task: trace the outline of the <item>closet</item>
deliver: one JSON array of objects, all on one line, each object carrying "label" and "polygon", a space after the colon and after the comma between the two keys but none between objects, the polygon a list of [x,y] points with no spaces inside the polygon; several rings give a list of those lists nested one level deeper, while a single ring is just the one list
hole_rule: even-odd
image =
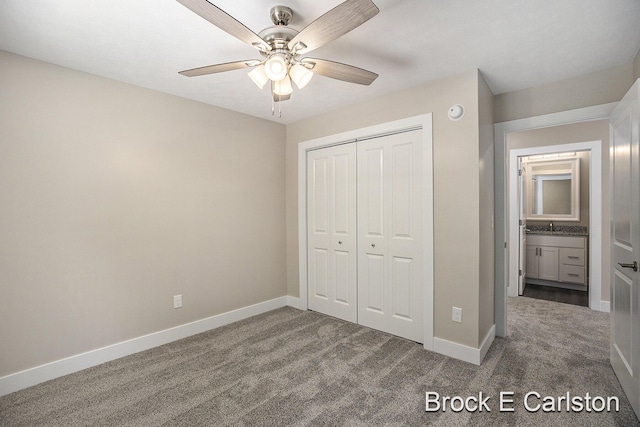
[{"label": "closet", "polygon": [[308,307],[313,310],[419,342],[423,342],[424,295],[423,240],[423,155],[422,130],[418,129],[307,151],[307,261]]}]

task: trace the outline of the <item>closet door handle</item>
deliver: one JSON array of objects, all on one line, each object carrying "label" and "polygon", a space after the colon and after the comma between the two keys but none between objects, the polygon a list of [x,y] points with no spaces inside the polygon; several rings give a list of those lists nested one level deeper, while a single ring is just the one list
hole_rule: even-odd
[{"label": "closet door handle", "polygon": [[375,247],[375,243],[372,243],[371,245],[374,249]]},{"label": "closet door handle", "polygon": [[618,263],[621,267],[625,268],[629,268],[633,269],[634,273],[638,271],[638,263],[635,261],[632,262],[634,263]]}]

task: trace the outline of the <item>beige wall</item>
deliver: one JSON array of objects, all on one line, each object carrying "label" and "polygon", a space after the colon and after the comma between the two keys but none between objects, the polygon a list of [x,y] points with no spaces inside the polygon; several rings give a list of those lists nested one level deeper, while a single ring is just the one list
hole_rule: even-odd
[{"label": "beige wall", "polygon": [[495,119],[496,123],[575,109],[585,107],[617,102],[624,96],[633,83],[633,64],[623,66],[610,69],[529,89],[497,95],[495,99]]},{"label": "beige wall", "polygon": [[[279,124],[6,53],[0,52],[0,307],[0,376],[270,299],[286,295],[285,256],[285,127]],[[174,294],[183,294],[183,309],[173,310],[172,304]]]},{"label": "beige wall", "polygon": [[[602,200],[604,206],[601,225],[602,235],[602,269],[603,281],[601,285],[601,300],[610,301],[610,260],[609,247],[610,243],[609,232],[610,224],[609,203],[609,120],[599,120],[520,132],[511,133],[507,135],[507,162],[509,157],[508,150],[543,146],[548,145],[557,145],[602,140]],[[584,180],[587,175],[586,171],[581,170],[581,176]],[[556,224],[572,224],[559,222]]]},{"label": "beige wall", "polygon": [[633,81],[634,81],[640,78],[640,51],[639,51],[635,58],[634,62],[633,63]]},{"label": "beige wall", "polygon": [[[297,158],[298,143],[308,140],[426,113],[433,113],[434,201],[435,300],[434,333],[437,337],[474,347],[478,346],[479,338],[480,246],[480,202],[478,178],[481,174],[479,162],[478,71],[440,80],[361,103],[287,126],[287,158],[286,162],[287,190],[287,274],[289,295],[299,296],[297,217],[298,213]],[[466,113],[462,120],[455,122],[448,119],[447,113],[450,106],[457,103],[465,105]],[[454,305],[463,308],[465,320],[462,324],[451,322],[451,309]]]}]

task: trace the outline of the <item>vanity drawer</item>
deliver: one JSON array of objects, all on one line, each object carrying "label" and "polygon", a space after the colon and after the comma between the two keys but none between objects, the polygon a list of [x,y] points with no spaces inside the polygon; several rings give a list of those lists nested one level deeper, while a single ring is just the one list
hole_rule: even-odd
[{"label": "vanity drawer", "polygon": [[564,265],[560,265],[559,272],[559,279],[561,282],[581,284],[585,284],[585,267],[583,266]]},{"label": "vanity drawer", "polygon": [[585,249],[567,248],[560,248],[560,264],[568,265],[583,266],[585,265]]}]

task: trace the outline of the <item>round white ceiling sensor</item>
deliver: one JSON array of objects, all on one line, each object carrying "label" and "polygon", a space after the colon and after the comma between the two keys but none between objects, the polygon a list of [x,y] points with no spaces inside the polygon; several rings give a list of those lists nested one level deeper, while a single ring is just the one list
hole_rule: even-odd
[{"label": "round white ceiling sensor", "polygon": [[451,106],[448,112],[448,116],[450,120],[455,121],[460,120],[464,115],[464,108],[463,106],[459,104],[454,104],[456,105]]}]

